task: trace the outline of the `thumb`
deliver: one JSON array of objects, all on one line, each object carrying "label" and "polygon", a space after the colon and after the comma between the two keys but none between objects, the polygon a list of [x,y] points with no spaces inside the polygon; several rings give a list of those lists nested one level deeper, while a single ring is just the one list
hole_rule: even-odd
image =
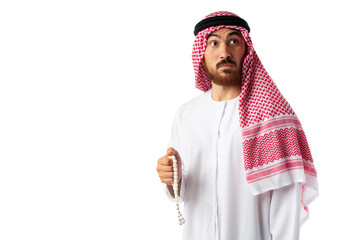
[{"label": "thumb", "polygon": [[178,153],[177,152],[174,148],[170,147],[169,149],[168,147],[167,154],[169,156],[175,155],[173,156],[177,157]]}]

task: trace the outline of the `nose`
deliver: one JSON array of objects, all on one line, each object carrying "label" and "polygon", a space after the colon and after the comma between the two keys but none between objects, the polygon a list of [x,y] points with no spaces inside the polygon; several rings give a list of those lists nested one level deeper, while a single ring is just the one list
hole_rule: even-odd
[{"label": "nose", "polygon": [[229,49],[227,45],[226,44],[222,44],[222,46],[220,50],[221,51],[220,53],[220,57],[222,60],[225,59],[229,59],[231,58],[231,54]]}]

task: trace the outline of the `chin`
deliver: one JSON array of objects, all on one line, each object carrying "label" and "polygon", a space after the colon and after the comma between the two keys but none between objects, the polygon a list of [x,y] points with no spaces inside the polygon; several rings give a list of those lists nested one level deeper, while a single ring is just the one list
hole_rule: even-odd
[{"label": "chin", "polygon": [[210,80],[216,84],[218,85],[225,86],[229,86],[240,85],[241,83],[241,77],[239,74],[235,74],[232,70],[231,73],[219,74],[220,75],[211,76]]},{"label": "chin", "polygon": [[212,79],[211,81],[216,84],[218,85],[225,86],[231,86],[240,85],[241,83],[241,79],[239,78],[235,79]]},{"label": "chin", "polygon": [[208,71],[205,69],[210,80],[214,83],[218,85],[224,86],[228,86],[241,85],[241,70],[228,69],[220,70],[219,69],[213,73],[213,74]]}]

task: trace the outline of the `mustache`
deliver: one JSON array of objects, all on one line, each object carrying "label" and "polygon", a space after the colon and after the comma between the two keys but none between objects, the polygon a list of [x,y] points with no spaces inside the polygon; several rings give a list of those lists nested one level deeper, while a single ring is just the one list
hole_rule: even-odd
[{"label": "mustache", "polygon": [[222,66],[220,65],[227,64],[234,64],[232,65],[236,66],[236,62],[230,59],[225,59],[216,64],[216,68],[220,68]]}]

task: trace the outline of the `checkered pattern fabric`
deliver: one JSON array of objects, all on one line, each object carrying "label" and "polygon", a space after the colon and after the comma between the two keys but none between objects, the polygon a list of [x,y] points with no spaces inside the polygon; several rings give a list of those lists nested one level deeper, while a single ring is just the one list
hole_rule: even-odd
[{"label": "checkered pattern fabric", "polygon": [[[242,129],[243,140],[244,163],[247,180],[251,189],[255,195],[297,182],[303,183],[302,192],[302,207],[301,222],[305,220],[308,214],[308,205],[318,194],[317,175],[305,134],[295,113],[289,104],[282,95],[263,66],[255,51],[249,34],[245,28],[233,25],[221,25],[207,28],[197,34],[193,47],[192,58],[195,75],[195,86],[202,91],[208,91],[212,86],[211,82],[206,73],[203,60],[208,35],[213,32],[222,28],[230,28],[240,31],[245,41],[247,47],[244,58],[242,72],[242,84],[239,103],[239,124]],[[220,11],[208,15],[204,19],[216,16],[238,16],[230,12]]]}]

